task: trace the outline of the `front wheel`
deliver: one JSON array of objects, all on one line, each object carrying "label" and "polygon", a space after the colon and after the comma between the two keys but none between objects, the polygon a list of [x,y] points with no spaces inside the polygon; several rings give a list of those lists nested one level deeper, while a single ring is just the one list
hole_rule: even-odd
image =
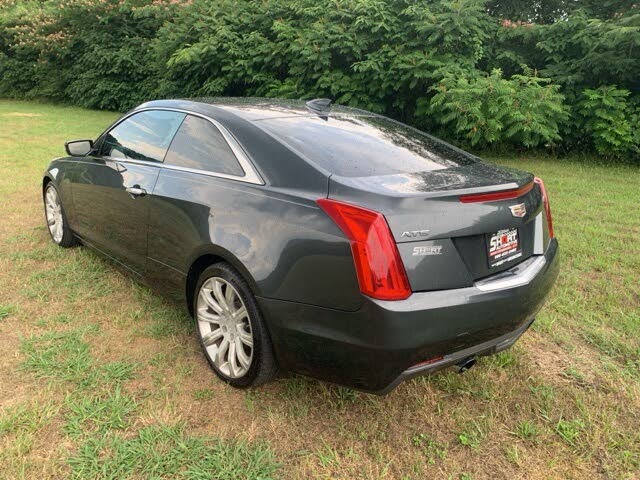
[{"label": "front wheel", "polygon": [[50,181],[46,187],[43,195],[44,199],[45,217],[50,235],[54,243],[64,248],[71,247],[77,245],[77,241],[69,227],[59,195],[55,186]]},{"label": "front wheel", "polygon": [[216,374],[224,381],[237,388],[253,387],[267,382],[273,378],[278,370],[269,336],[255,299],[247,283],[232,267],[225,263],[217,263],[204,270],[198,282],[193,299],[196,329],[205,357]]}]

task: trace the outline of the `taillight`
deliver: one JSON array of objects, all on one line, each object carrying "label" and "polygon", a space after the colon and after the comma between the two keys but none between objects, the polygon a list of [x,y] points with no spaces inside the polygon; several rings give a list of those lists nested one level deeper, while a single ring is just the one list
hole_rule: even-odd
[{"label": "taillight", "polygon": [[514,199],[520,197],[531,191],[535,182],[531,182],[521,188],[487,193],[473,194],[461,195],[458,199],[463,203],[476,203]]},{"label": "taillight", "polygon": [[549,235],[549,239],[554,237],[553,223],[549,200],[547,192],[544,183],[541,178],[535,176],[534,181],[537,185],[538,184],[541,191],[543,202],[544,207],[547,219]]},{"label": "taillight", "polygon": [[354,205],[324,198],[317,200],[318,204],[346,235],[350,242],[361,293],[374,298],[384,300],[402,300],[410,296],[411,291],[404,267],[390,229],[383,215],[377,212]]}]

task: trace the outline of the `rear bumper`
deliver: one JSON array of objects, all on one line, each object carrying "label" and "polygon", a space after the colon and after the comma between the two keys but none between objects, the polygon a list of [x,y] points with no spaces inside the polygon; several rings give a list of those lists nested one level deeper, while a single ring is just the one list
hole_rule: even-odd
[{"label": "rear bumper", "polygon": [[534,320],[533,319],[515,330],[492,340],[461,350],[443,356],[442,358],[424,365],[418,365],[411,367],[403,372],[391,383],[383,389],[374,393],[383,395],[391,391],[402,382],[418,376],[432,373],[450,366],[455,365],[464,360],[473,357],[477,357],[491,355],[498,353],[511,347],[530,326]]},{"label": "rear bumper", "polygon": [[[362,308],[352,313],[314,306],[265,298],[258,299],[268,324],[278,359],[282,368],[358,389],[385,394],[402,381],[417,375],[436,371],[470,356],[491,354],[511,346],[530,325],[556,280],[559,270],[558,243],[553,239],[544,255],[532,257],[514,268],[475,283],[472,287],[448,290],[414,293],[404,301],[382,301],[366,298]],[[438,357],[444,358],[426,365],[415,366],[420,363]]]}]

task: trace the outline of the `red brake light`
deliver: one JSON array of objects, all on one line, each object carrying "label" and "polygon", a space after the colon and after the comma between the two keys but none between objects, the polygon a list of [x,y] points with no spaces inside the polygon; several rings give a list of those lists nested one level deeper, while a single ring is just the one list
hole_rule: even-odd
[{"label": "red brake light", "polygon": [[534,185],[534,181],[520,188],[516,189],[478,194],[460,195],[459,200],[463,203],[477,203],[495,201],[513,199],[520,197],[531,191]]},{"label": "red brake light", "polygon": [[362,293],[374,298],[384,300],[402,300],[410,296],[411,291],[404,267],[390,229],[383,215],[377,212],[353,205],[329,199],[323,198],[316,201],[318,204],[346,235],[350,242],[359,284]]},{"label": "red brake light", "polygon": [[548,225],[549,237],[552,238],[554,237],[553,223],[549,200],[547,192],[544,184],[541,178],[535,176],[534,182],[539,185],[541,192]]}]

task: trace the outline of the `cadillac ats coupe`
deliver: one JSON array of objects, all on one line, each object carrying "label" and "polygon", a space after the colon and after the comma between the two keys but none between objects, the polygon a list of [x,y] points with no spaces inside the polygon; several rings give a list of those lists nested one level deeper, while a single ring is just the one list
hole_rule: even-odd
[{"label": "cadillac ats coupe", "polygon": [[81,243],[100,252],[144,282],[185,304],[193,318],[205,357],[218,377],[236,387],[252,387],[271,380],[278,370],[296,372],[370,392],[387,393],[405,379],[453,366],[464,372],[481,356],[496,353],[511,346],[530,326],[555,281],[559,270],[558,244],[554,236],[549,200],[542,180],[526,172],[489,165],[474,156],[404,124],[367,111],[333,105],[323,98],[307,102],[232,98],[196,101],[172,100],[147,102],[127,113],[95,140],[76,140],[65,145],[68,156],[53,160],[44,173],[42,188],[47,225],[53,241],[63,248]]}]

